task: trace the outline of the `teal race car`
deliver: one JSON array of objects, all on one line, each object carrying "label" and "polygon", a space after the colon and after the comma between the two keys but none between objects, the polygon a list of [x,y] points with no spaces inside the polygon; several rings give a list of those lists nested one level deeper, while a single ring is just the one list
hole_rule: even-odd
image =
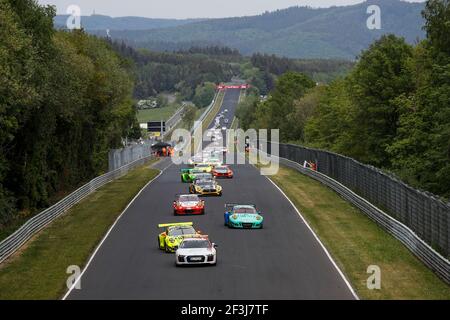
[{"label": "teal race car", "polygon": [[256,206],[254,205],[225,204],[226,211],[224,217],[224,224],[230,228],[251,229],[262,229],[264,219],[259,211],[256,210]]},{"label": "teal race car", "polygon": [[191,183],[195,180],[197,176],[204,173],[203,170],[193,168],[190,168],[186,169],[181,169],[181,181],[184,183]]}]

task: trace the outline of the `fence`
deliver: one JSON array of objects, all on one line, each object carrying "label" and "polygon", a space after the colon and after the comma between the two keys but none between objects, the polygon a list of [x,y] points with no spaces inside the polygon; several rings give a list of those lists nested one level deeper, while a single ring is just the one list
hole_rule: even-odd
[{"label": "fence", "polygon": [[65,213],[66,211],[103,185],[124,175],[130,170],[144,163],[151,158],[151,156],[147,156],[134,161],[113,171],[107,173],[92,180],[75,191],[57,203],[33,217],[29,220],[21,227],[11,235],[0,243],[0,263],[1,263],[20,248],[28,240],[58,217]]},{"label": "fence", "polygon": [[181,108],[177,110],[177,112],[166,121],[166,129],[165,133],[170,132],[170,130],[176,126],[182,119],[183,114],[186,108],[186,103],[183,103]]},{"label": "fence", "polygon": [[148,157],[152,153],[151,146],[156,141],[152,140],[145,140],[143,144],[132,145],[119,149],[113,149],[109,151],[108,158],[108,171],[112,171],[142,158]]},{"label": "fence", "polygon": [[[353,159],[333,153],[289,144],[279,144],[279,155],[281,163],[296,169],[332,188],[342,196],[359,208],[372,219],[404,244],[431,269],[449,284],[450,282],[450,264],[449,260],[450,252],[450,206],[430,194],[416,190],[394,177],[389,175],[374,167],[362,164]],[[305,160],[317,163],[317,171],[307,169],[302,166]],[[271,153],[269,143],[267,153]]]},{"label": "fence", "polygon": [[[109,172],[101,176],[95,178],[55,204],[33,217],[7,238],[0,242],[0,264],[15,252],[26,242],[37,233],[76,204],[102,186],[126,174],[130,170],[144,163],[152,158],[151,148],[153,140],[148,140],[143,144],[139,144],[120,149],[111,150],[109,154]],[[211,110],[217,97],[217,93],[210,105],[201,116],[199,121],[202,121]]]}]

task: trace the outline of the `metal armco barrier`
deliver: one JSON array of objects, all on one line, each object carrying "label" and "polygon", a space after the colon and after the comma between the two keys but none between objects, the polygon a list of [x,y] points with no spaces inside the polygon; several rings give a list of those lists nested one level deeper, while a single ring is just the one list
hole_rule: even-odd
[{"label": "metal armco barrier", "polygon": [[108,156],[108,171],[112,171],[116,169],[126,165],[132,162],[142,158],[148,157],[152,152],[151,145],[156,141],[152,140],[147,140],[142,144],[131,145],[123,148],[110,150]]},{"label": "metal armco barrier", "polygon": [[26,242],[37,233],[57,218],[63,214],[73,206],[105,184],[123,176],[130,170],[144,163],[148,160],[152,158],[152,156],[147,156],[134,161],[113,171],[111,171],[101,176],[95,178],[55,204],[30,219],[26,223],[7,238],[0,243],[0,264],[21,247]]},{"label": "metal armco barrier", "polygon": [[[450,263],[449,259],[450,237],[450,206],[431,195],[417,190],[376,168],[362,164],[353,159],[325,151],[287,144],[279,144],[279,156],[280,163],[295,169],[308,176],[326,185],[357,207],[380,226],[400,241],[426,265],[448,284],[450,284]],[[314,161],[317,165],[317,172],[303,166],[304,161]],[[270,143],[267,151],[270,155]]]}]

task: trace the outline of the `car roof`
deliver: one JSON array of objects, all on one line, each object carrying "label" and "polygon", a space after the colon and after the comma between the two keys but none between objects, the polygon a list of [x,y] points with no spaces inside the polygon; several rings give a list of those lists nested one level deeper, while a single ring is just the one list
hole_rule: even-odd
[{"label": "car roof", "polygon": [[181,229],[185,229],[192,228],[193,230],[193,226],[187,225],[183,225],[179,226],[170,226],[169,225],[168,230]]},{"label": "car roof", "polygon": [[233,209],[248,208],[256,209],[255,206],[251,205],[236,205],[232,207],[234,208]]},{"label": "car roof", "polygon": [[198,199],[198,195],[194,194],[182,194],[177,196],[178,198],[185,197],[197,197]]}]

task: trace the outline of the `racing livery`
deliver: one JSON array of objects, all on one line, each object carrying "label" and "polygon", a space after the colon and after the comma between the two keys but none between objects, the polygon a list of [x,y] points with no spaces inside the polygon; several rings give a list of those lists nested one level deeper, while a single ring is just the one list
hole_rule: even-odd
[{"label": "racing livery", "polygon": [[207,264],[212,265],[216,265],[217,261],[217,256],[216,252],[217,244],[211,243],[207,236],[197,236],[190,238],[185,238],[181,243],[176,251],[175,256],[176,266],[189,265],[202,265]]},{"label": "racing livery", "polygon": [[190,167],[194,167],[199,164],[203,163],[203,157],[201,156],[195,156],[189,159],[188,160],[188,166]]},{"label": "racing livery", "polygon": [[222,188],[215,180],[207,179],[209,180],[204,179],[198,180],[200,179],[196,179],[189,187],[189,192],[193,194],[205,195],[209,195],[222,196]]},{"label": "racing livery", "polygon": [[186,195],[178,195],[176,199],[173,203],[174,215],[197,215],[205,213],[205,204],[204,200],[200,200],[198,196],[191,194]]},{"label": "racing livery", "polygon": [[212,166],[206,163],[200,163],[195,165],[194,170],[198,170],[205,173],[211,173],[212,169]]},{"label": "racing livery", "polygon": [[208,165],[214,170],[215,167],[220,166],[222,165],[222,161],[218,158],[214,157],[210,157],[210,158],[204,160],[204,163]]},{"label": "racing livery", "polygon": [[203,172],[202,170],[189,168],[190,169],[181,169],[181,181],[185,183],[189,183],[193,182],[196,177],[196,175]]},{"label": "racing livery", "polygon": [[224,224],[230,228],[255,229],[262,229],[264,220],[260,213],[256,209],[255,205],[225,204],[226,211],[224,217]]},{"label": "racing livery", "polygon": [[161,228],[165,228],[165,231],[158,235],[158,245],[159,249],[163,250],[168,253],[175,252],[181,242],[186,238],[197,236],[201,232],[194,230],[192,222],[184,222],[182,223],[177,223],[159,224],[158,227]]},{"label": "racing livery", "polygon": [[224,165],[225,166],[218,166],[213,169],[212,173],[214,177],[219,178],[233,178],[233,172],[229,167]]}]

